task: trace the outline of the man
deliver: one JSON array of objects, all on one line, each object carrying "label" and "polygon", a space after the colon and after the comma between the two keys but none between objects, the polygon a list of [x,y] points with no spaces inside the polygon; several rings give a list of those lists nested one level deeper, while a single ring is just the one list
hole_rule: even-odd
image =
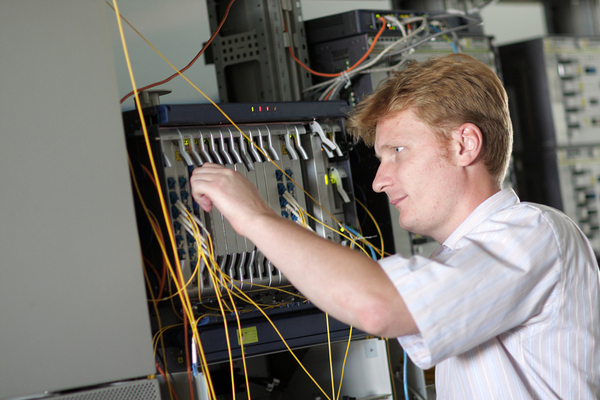
[{"label": "man", "polygon": [[302,293],[323,310],[339,320],[378,336],[397,337],[413,361],[423,369],[436,365],[436,388],[440,399],[600,399],[600,281],[595,257],[584,235],[566,216],[545,206],[521,203],[511,189],[500,190],[511,152],[512,132],[506,94],[498,78],[487,66],[466,55],[456,54],[412,64],[383,83],[372,95],[362,101],[348,121],[347,129],[373,147],[381,162],[373,184],[374,191],[385,192],[400,214],[399,223],[403,229],[434,238],[442,246],[428,259],[417,256],[407,259],[393,255],[378,263],[357,252],[323,239],[279,216],[263,202],[254,186],[235,172],[211,164],[195,170],[192,176],[193,196],[205,211],[215,205],[239,233],[247,237],[275,264]]}]

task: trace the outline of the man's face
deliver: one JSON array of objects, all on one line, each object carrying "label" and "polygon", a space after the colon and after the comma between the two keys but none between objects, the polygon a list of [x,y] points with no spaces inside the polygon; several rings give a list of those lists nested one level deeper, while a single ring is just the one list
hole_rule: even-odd
[{"label": "man's face", "polygon": [[400,213],[399,224],[404,230],[432,237],[440,243],[455,229],[452,213],[459,200],[460,190],[458,179],[461,172],[454,155],[454,144],[451,139],[446,146],[442,146],[431,128],[419,120],[413,111],[409,109],[378,123],[376,128],[375,151],[381,162],[373,183],[373,189],[377,192],[384,192],[388,195],[390,202]]}]

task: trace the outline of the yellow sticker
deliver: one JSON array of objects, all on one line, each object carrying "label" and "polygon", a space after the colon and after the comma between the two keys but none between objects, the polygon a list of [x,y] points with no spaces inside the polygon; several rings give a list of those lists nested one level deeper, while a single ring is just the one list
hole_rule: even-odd
[{"label": "yellow sticker", "polygon": [[249,344],[256,343],[260,340],[258,340],[257,328],[255,327],[246,327],[248,328],[243,328],[241,329],[241,333],[240,335],[240,330],[236,330],[237,335],[238,345],[241,345],[241,341],[245,345]]},{"label": "yellow sticker", "polygon": [[176,161],[182,161],[182,158],[180,152],[177,150],[175,150],[175,153]]},{"label": "yellow sticker", "polygon": [[177,359],[179,364],[183,364],[184,362],[184,358],[182,357],[178,357],[178,359]]}]

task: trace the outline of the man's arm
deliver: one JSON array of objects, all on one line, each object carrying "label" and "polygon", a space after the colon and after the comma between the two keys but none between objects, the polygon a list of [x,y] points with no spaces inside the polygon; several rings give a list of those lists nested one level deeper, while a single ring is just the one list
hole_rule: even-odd
[{"label": "man's arm", "polygon": [[340,321],[377,336],[395,337],[419,332],[403,300],[391,281],[376,262],[356,251],[322,238],[294,223],[277,215],[262,199],[256,188],[238,172],[213,164],[206,164],[194,171],[191,177],[192,194],[197,203],[207,212],[215,205],[237,232],[251,240],[261,251],[290,281],[294,286],[318,307]]}]

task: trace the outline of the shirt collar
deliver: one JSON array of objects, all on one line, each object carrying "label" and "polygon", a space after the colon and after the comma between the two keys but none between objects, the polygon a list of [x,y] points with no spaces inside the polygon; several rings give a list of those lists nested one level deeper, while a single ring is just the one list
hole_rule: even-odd
[{"label": "shirt collar", "polygon": [[506,188],[498,192],[483,202],[474,210],[444,242],[436,252],[439,253],[443,248],[453,249],[461,238],[488,217],[503,208],[519,203],[520,201],[518,197],[512,188]]}]

